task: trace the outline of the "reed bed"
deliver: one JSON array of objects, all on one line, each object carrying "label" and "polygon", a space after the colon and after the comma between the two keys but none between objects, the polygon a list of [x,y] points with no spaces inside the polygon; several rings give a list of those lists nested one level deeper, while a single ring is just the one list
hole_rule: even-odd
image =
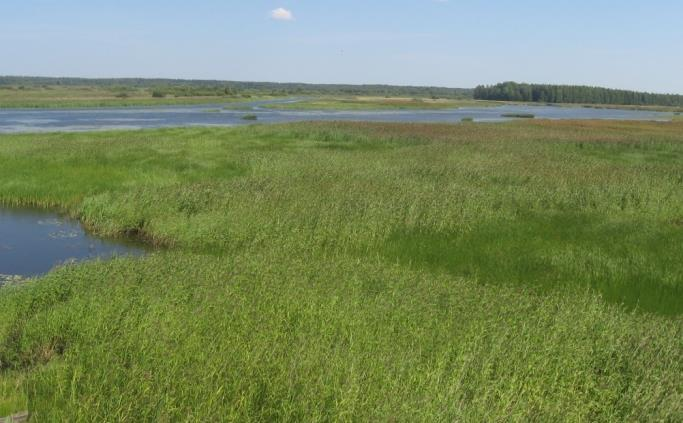
[{"label": "reed bed", "polygon": [[75,134],[26,134],[0,137],[0,205],[58,207],[102,235],[135,234],[165,248],[142,259],[125,258],[61,267],[42,278],[0,289],[0,388],[26,403],[36,421],[307,420],[487,421],[491,420],[676,421],[683,418],[683,264],[683,123],[517,121],[503,124],[432,125],[426,124],[318,123],[230,128],[172,129]]}]

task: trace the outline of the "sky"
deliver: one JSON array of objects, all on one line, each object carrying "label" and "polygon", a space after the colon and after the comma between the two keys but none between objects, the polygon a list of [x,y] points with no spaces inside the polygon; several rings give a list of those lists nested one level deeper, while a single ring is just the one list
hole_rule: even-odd
[{"label": "sky", "polygon": [[505,0],[107,0],[0,0],[0,75],[104,77],[149,77],[320,83],[370,83],[464,87],[508,81],[591,85],[657,92],[683,94],[683,1],[679,0]]}]

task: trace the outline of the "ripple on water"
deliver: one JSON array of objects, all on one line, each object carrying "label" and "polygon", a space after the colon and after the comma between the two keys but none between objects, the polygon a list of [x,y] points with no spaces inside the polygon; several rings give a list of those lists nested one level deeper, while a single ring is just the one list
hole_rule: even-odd
[{"label": "ripple on water", "polygon": [[72,230],[70,231],[58,231],[49,233],[48,236],[52,239],[74,239],[79,237],[80,235],[78,231]]}]

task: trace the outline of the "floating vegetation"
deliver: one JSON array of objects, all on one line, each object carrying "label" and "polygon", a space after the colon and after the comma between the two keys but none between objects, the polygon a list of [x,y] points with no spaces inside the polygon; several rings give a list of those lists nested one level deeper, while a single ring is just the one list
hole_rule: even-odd
[{"label": "floating vegetation", "polygon": [[79,233],[75,231],[65,231],[61,230],[59,231],[53,232],[48,235],[50,239],[74,239],[79,237]]},{"label": "floating vegetation", "polygon": [[250,105],[240,104],[236,104],[232,105],[228,105],[223,107],[223,110],[238,111],[250,111],[254,109],[254,107]]},{"label": "floating vegetation", "polygon": [[501,117],[510,118],[533,119],[535,118],[535,114],[525,113],[506,113],[501,115],[503,116]]},{"label": "floating vegetation", "polygon": [[54,218],[50,219],[42,219],[37,221],[38,225],[45,226],[60,226],[64,224],[62,220]]},{"label": "floating vegetation", "polygon": [[0,274],[0,287],[8,285],[20,283],[24,281],[26,279],[19,275],[12,275]]}]

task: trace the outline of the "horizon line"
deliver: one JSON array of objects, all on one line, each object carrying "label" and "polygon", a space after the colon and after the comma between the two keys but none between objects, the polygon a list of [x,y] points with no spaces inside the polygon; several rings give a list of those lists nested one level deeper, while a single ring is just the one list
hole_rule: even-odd
[{"label": "horizon line", "polygon": [[652,94],[678,96],[683,95],[683,93],[669,92],[662,92],[624,88],[618,88],[600,85],[560,83],[538,82],[519,82],[511,80],[502,81],[491,83],[482,83],[472,87],[437,85],[377,83],[321,82],[283,81],[249,80],[206,78],[157,77],[135,76],[101,77],[83,76],[62,76],[26,75],[11,75],[0,75],[0,78],[70,79],[95,81],[98,80],[156,80],[179,81],[204,82],[272,84],[283,85],[308,85],[337,86],[373,86],[394,87],[417,88],[430,88],[460,90],[473,90],[479,86],[491,86],[508,82],[513,82],[518,84],[539,85],[568,86],[574,86],[596,88]]}]

